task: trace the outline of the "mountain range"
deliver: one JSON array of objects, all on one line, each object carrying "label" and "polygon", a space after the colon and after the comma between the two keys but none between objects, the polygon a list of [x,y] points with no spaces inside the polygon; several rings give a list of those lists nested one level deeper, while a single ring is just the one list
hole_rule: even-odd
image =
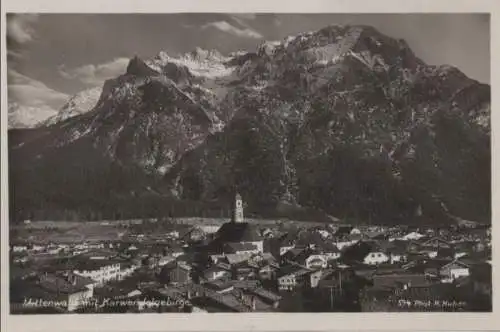
[{"label": "mountain range", "polygon": [[248,214],[259,217],[287,217],[296,219],[333,220],[390,224],[401,223],[448,223],[463,219],[490,223],[491,216],[490,86],[470,79],[455,67],[428,65],[416,56],[405,41],[391,38],[368,26],[329,26],[320,30],[288,37],[281,41],[261,43],[256,50],[223,55],[216,51],[197,49],[180,57],[161,52],[152,59],[132,58],[124,74],[69,102],[58,115],[31,129],[13,129],[9,131],[9,146],[11,214],[13,219],[73,219],[129,218],[169,215],[227,216],[234,191],[242,193]]}]

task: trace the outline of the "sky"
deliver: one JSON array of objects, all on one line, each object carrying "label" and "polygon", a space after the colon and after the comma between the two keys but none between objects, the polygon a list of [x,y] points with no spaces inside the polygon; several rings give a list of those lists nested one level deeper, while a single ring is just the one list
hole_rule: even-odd
[{"label": "sky", "polygon": [[302,32],[313,31],[332,24],[354,24],[371,25],[388,36],[405,39],[416,55],[429,64],[436,65],[446,64],[457,67],[470,77],[484,83],[490,83],[490,20],[488,14],[252,14],[215,14],[8,14],[7,23],[8,98],[10,103],[42,110],[59,109],[71,95],[88,88],[102,85],[105,80],[124,73],[129,59],[136,55],[145,58],[153,57],[161,51],[174,55],[191,51],[198,47],[217,50],[224,54],[239,50],[254,50],[263,40],[277,40]]}]

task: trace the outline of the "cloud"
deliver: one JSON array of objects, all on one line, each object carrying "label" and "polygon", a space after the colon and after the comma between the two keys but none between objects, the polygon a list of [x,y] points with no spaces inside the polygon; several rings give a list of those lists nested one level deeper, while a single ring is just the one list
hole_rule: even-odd
[{"label": "cloud", "polygon": [[248,27],[243,29],[238,28],[232,25],[225,21],[218,21],[216,22],[211,22],[206,24],[202,26],[202,29],[214,28],[219,30],[239,37],[259,39],[264,38],[261,34],[254,30]]},{"label": "cloud", "polygon": [[23,44],[32,41],[34,37],[35,31],[32,25],[38,21],[38,14],[9,14],[7,17],[7,38],[19,44]]},{"label": "cloud", "polygon": [[97,65],[90,64],[71,69],[67,69],[64,65],[59,67],[59,72],[61,76],[67,79],[75,79],[89,86],[99,86],[103,84],[105,80],[116,77],[124,73],[130,60],[127,58],[117,58],[112,61]]},{"label": "cloud", "polygon": [[50,88],[41,82],[19,73],[12,69],[8,69],[8,95],[9,103],[14,102],[22,105],[33,106],[33,107],[48,106],[57,109],[65,103],[69,97],[68,95]]},{"label": "cloud", "polygon": [[8,119],[9,127],[31,127],[40,122],[57,113],[61,106],[69,99],[68,95],[50,88],[43,83],[22,74],[9,68],[7,81],[8,85]]},{"label": "cloud", "polygon": [[8,48],[7,53],[8,58],[13,59],[19,60],[24,58],[24,54],[22,52],[11,49],[9,49]]}]

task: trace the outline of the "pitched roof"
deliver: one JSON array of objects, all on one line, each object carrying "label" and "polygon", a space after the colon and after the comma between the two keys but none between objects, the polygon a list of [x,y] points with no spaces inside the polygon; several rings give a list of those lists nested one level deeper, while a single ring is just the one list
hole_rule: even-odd
[{"label": "pitched roof", "polygon": [[234,243],[228,243],[226,244],[226,248],[235,252],[241,251],[245,251],[256,250],[257,248],[257,246],[253,244],[249,243],[240,243],[236,242]]},{"label": "pitched roof", "polygon": [[229,222],[224,224],[223,224],[216,234],[216,238],[220,241],[225,242],[252,242],[259,241],[263,240],[261,235],[257,228],[253,225],[245,222]]},{"label": "pitched roof", "polygon": [[303,267],[299,265],[293,264],[289,265],[288,265],[281,267],[277,273],[277,278],[281,278],[281,277],[293,274],[303,274],[301,273],[305,271],[309,272],[310,270]]},{"label": "pitched roof", "polygon": [[275,302],[280,300],[281,298],[281,296],[272,292],[261,287],[259,287],[257,288],[251,289],[250,292],[255,294],[266,300]]},{"label": "pitched roof", "polygon": [[237,254],[226,254],[225,256],[229,264],[232,265],[247,261],[247,260],[251,258],[252,254],[253,253],[241,253]]},{"label": "pitched roof", "polygon": [[87,286],[94,283],[91,279],[73,274],[69,275],[65,277],[61,275],[48,274],[41,277],[40,280],[39,285],[43,288],[49,291],[60,293],[71,294],[87,290]]}]

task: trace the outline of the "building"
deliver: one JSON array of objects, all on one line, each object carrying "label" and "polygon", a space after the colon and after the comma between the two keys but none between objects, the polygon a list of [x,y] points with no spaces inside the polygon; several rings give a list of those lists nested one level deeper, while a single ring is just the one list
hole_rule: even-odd
[{"label": "building", "polygon": [[308,269],[299,265],[290,265],[281,268],[277,273],[278,287],[279,291],[290,291],[294,289],[305,281],[306,276],[312,271]]},{"label": "building", "polygon": [[456,260],[441,267],[440,271],[439,272],[441,277],[451,281],[457,279],[461,277],[465,277],[469,276],[469,273],[470,269],[468,265],[458,260]]},{"label": "building", "polygon": [[205,280],[211,281],[219,279],[231,278],[231,268],[228,264],[220,263],[212,266],[203,271],[203,276]]},{"label": "building", "polygon": [[390,257],[385,253],[379,250],[375,250],[370,252],[364,257],[363,261],[365,264],[372,265],[376,265],[384,263],[390,261]]},{"label": "building", "polygon": [[98,285],[102,285],[110,281],[115,280],[119,280],[121,276],[121,267],[119,262],[112,260],[101,260],[85,259],[81,259],[76,262],[74,269],[74,274],[89,278],[95,281]]},{"label": "building", "polygon": [[72,312],[89,304],[93,297],[93,292],[95,284],[91,279],[70,273],[44,273],[38,277],[37,281],[23,281],[22,284],[16,286],[20,288],[14,292],[15,298],[10,299],[12,303],[17,304],[11,307],[14,312],[18,309],[24,311],[46,309],[48,308],[62,312],[67,311]]},{"label": "building", "polygon": [[250,250],[253,252],[264,252],[264,240],[258,228],[254,225],[244,222],[243,215],[243,205],[241,197],[238,193],[235,199],[233,216],[231,221],[222,225],[215,235],[214,239],[209,246],[209,250],[215,253],[223,253],[226,245],[236,244],[241,245],[252,245],[257,248]]},{"label": "building", "polygon": [[306,268],[313,269],[322,269],[326,268],[328,264],[328,260],[325,255],[319,254],[310,254],[305,260],[305,264]]},{"label": "building", "polygon": [[241,196],[238,192],[235,197],[234,205],[233,209],[232,222],[238,223],[244,221],[243,206],[243,201]]},{"label": "building", "polygon": [[230,243],[226,243],[223,250],[224,254],[244,254],[261,253],[262,251],[255,244],[251,243],[236,243],[232,242]]},{"label": "building", "polygon": [[426,236],[417,232],[411,232],[401,237],[400,240],[408,241],[409,240],[418,240],[425,237]]},{"label": "building", "polygon": [[167,265],[161,270],[161,275],[166,276],[168,284],[181,284],[191,282],[192,278],[192,268],[188,265],[181,262],[175,262],[172,264]]}]

